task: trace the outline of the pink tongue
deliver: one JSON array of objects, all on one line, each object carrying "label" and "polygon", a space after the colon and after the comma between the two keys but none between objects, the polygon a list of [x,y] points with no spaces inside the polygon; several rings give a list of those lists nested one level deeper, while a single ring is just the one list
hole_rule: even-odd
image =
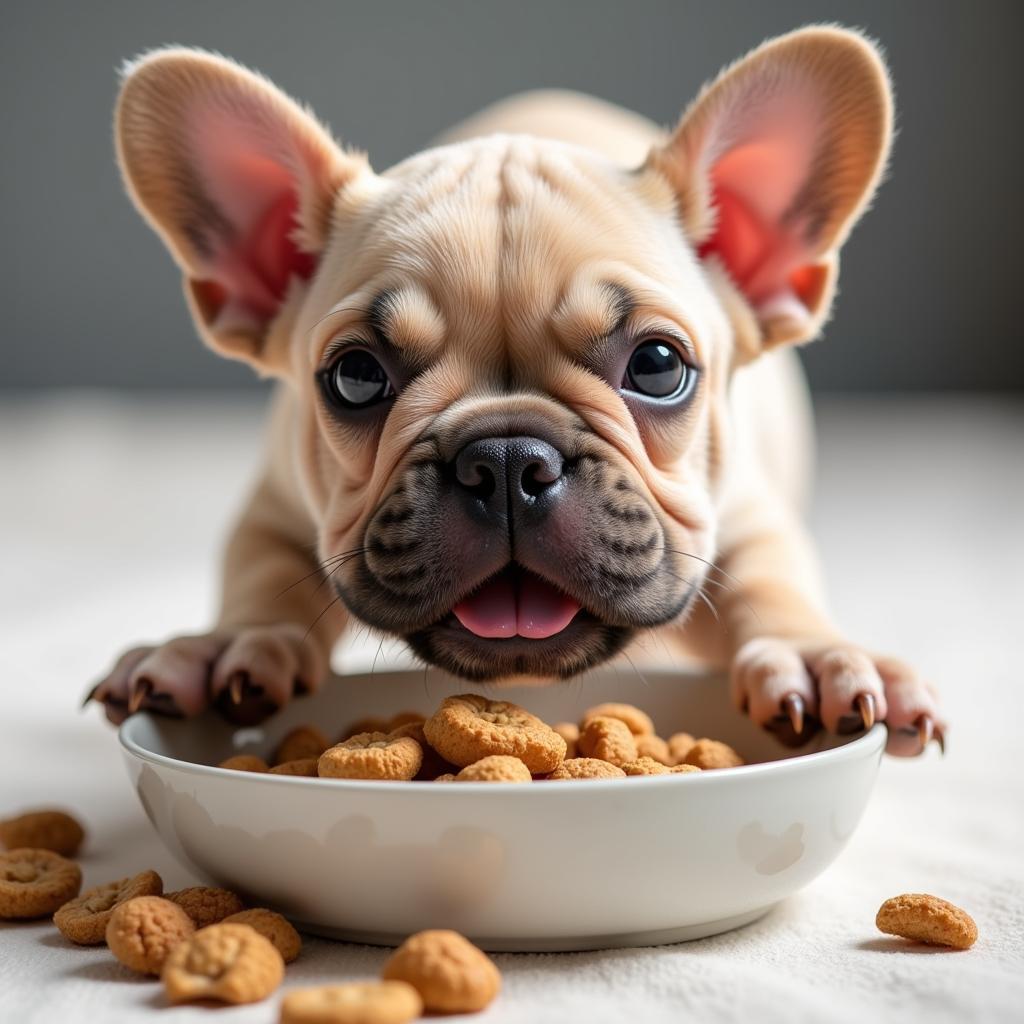
[{"label": "pink tongue", "polygon": [[486,584],[454,607],[453,612],[463,626],[475,635],[486,638],[505,638],[517,635],[533,639],[543,639],[561,632],[581,608],[577,602],[537,577],[530,575],[520,576],[518,599],[512,581],[503,575]]}]

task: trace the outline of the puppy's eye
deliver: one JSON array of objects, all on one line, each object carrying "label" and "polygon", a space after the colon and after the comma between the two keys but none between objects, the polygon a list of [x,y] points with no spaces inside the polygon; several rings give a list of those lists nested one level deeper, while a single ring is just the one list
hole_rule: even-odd
[{"label": "puppy's eye", "polygon": [[394,395],[394,389],[386,372],[376,357],[366,350],[352,349],[343,353],[323,375],[326,390],[330,398],[343,408],[356,409],[368,407]]},{"label": "puppy's eye", "polygon": [[664,339],[653,339],[642,342],[633,352],[627,365],[622,388],[657,399],[676,397],[686,388],[689,377],[693,372],[673,345]]}]

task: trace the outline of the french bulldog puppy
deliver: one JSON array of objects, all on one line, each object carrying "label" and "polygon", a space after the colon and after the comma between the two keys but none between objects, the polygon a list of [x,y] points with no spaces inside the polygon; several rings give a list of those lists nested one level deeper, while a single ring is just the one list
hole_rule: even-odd
[{"label": "french bulldog puppy", "polygon": [[667,134],[639,116],[577,94],[543,92],[513,97],[454,129],[441,144],[376,174],[363,154],[341,148],[317,120],[265,79],[221,57],[189,49],[158,49],[127,67],[116,113],[117,153],[130,196],[182,268],[186,298],[202,338],[216,351],[279,380],[263,473],[227,545],[221,614],[212,632],[130,650],[92,692],[114,722],[143,707],[190,717],[212,703],[239,721],[254,721],[324,680],[332,647],[352,621],[403,639],[421,659],[473,682],[569,678],[639,643],[683,660],[729,667],[735,706],[795,743],[818,727],[847,732],[886,720],[893,754],[917,754],[946,728],[931,690],[909,666],[850,643],[825,612],[813,549],[800,519],[810,444],[806,396],[790,346],[815,338],[830,312],[841,246],[880,182],[891,142],[892,105],[887,72],[874,45],[851,30],[814,26],[768,41],[720,74]]}]

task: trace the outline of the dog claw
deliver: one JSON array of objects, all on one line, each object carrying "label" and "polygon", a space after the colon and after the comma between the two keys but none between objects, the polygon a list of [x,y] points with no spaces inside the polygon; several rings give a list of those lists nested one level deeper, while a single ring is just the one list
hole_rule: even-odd
[{"label": "dog claw", "polygon": [[83,710],[87,707],[92,700],[97,698],[97,695],[102,685],[102,682],[96,684],[89,689],[80,705],[80,709]]},{"label": "dog claw", "polygon": [[799,736],[803,731],[804,725],[805,705],[802,697],[795,693],[790,693],[782,698],[780,705],[791,723],[794,733]]},{"label": "dog claw", "polygon": [[245,676],[241,673],[235,673],[231,678],[228,684],[228,691],[231,702],[235,705],[241,704],[244,694]]},{"label": "dog claw", "polygon": [[916,726],[918,736],[920,741],[921,751],[923,752],[933,737],[934,731],[934,725],[933,721],[929,715],[923,714],[917,719]]},{"label": "dog claw", "polygon": [[937,727],[934,730],[934,737],[940,749],[940,753],[944,757],[946,752],[944,732],[941,728]]},{"label": "dog claw", "polygon": [[859,693],[855,699],[854,704],[860,714],[865,730],[870,730],[874,724],[876,719],[876,704],[875,697],[869,693]]},{"label": "dog claw", "polygon": [[139,711],[146,698],[150,696],[154,690],[154,686],[151,680],[145,677],[136,681],[131,690],[128,702],[128,708],[129,714],[134,714]]}]

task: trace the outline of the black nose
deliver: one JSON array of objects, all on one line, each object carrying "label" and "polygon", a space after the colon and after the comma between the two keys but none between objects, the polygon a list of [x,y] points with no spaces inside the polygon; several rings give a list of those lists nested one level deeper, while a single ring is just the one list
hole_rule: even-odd
[{"label": "black nose", "polygon": [[515,504],[530,505],[562,478],[564,465],[563,455],[549,443],[534,437],[494,437],[473,441],[461,450],[455,460],[455,476],[458,483],[475,497],[485,502],[504,508],[508,500]]}]

